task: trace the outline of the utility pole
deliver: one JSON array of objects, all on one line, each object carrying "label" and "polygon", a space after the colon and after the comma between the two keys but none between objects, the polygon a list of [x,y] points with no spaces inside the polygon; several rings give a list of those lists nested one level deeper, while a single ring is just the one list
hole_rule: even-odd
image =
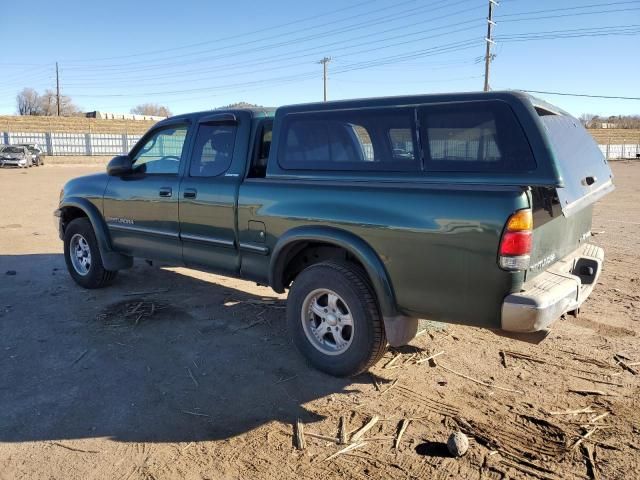
[{"label": "utility pole", "polygon": [[496,6],[500,5],[494,0],[489,0],[489,11],[487,19],[487,32],[486,43],[485,66],[484,87],[484,91],[488,92],[489,90],[490,64],[492,60],[491,45],[495,43],[492,38],[493,28],[495,26],[495,22],[493,20],[493,15],[494,5]]},{"label": "utility pole", "polygon": [[331,61],[331,57],[324,57],[323,59],[318,62],[319,63],[323,65],[323,81],[324,93],[323,97],[325,103],[327,100],[327,66],[330,61]]},{"label": "utility pole", "polygon": [[57,116],[60,116],[60,90],[59,77],[58,62],[56,62],[56,98],[57,112]]}]

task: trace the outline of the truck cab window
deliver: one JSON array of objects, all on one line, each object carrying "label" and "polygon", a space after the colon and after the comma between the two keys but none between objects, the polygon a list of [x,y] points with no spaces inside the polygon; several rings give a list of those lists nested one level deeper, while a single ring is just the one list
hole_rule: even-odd
[{"label": "truck cab window", "polygon": [[262,126],[262,130],[258,138],[257,143],[248,176],[250,178],[264,178],[266,175],[267,164],[272,141],[272,121],[265,121]]},{"label": "truck cab window", "polygon": [[209,124],[201,124],[198,128],[191,161],[190,170],[190,176],[195,177],[211,177],[220,175],[228,170],[232,160],[235,140],[236,127],[233,125]]},{"label": "truck cab window", "polygon": [[187,132],[187,126],[185,126],[167,128],[157,131],[134,156],[133,161],[133,168],[136,173],[155,174],[170,174],[177,175]]}]

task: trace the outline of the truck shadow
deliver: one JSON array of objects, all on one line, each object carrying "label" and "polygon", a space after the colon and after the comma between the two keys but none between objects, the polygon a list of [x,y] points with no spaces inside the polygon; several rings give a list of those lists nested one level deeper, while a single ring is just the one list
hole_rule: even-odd
[{"label": "truck shadow", "polygon": [[113,287],[89,292],[75,285],[67,274],[61,254],[0,255],[0,412],[0,442],[13,442],[107,437],[123,442],[167,442],[227,439],[272,422],[293,423],[298,416],[307,423],[321,418],[304,407],[308,402],[324,398],[338,411],[342,402],[332,402],[331,394],[355,392],[372,385],[369,374],[353,379],[338,379],[319,373],[306,365],[286,336],[283,300],[264,287],[180,269],[159,269],[140,264],[121,274]]}]

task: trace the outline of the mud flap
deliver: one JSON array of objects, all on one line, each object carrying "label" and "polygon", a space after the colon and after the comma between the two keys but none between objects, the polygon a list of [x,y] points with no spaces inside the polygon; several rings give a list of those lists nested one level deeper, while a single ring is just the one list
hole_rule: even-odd
[{"label": "mud flap", "polygon": [[402,316],[385,317],[384,317],[384,322],[387,341],[392,347],[396,347],[408,344],[416,335],[418,330],[418,318]]}]

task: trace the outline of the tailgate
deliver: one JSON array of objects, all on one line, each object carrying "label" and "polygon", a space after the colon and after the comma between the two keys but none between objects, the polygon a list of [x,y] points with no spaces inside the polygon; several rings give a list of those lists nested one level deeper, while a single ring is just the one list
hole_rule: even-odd
[{"label": "tailgate", "polygon": [[533,188],[532,193],[534,220],[533,241],[530,266],[527,272],[527,279],[532,278],[582,245],[591,235],[593,204],[614,188],[612,181],[613,176],[609,166],[591,135],[583,128],[579,121],[568,115],[542,115],[540,119],[542,123],[552,151],[552,159],[561,177],[562,187],[550,188]]}]

